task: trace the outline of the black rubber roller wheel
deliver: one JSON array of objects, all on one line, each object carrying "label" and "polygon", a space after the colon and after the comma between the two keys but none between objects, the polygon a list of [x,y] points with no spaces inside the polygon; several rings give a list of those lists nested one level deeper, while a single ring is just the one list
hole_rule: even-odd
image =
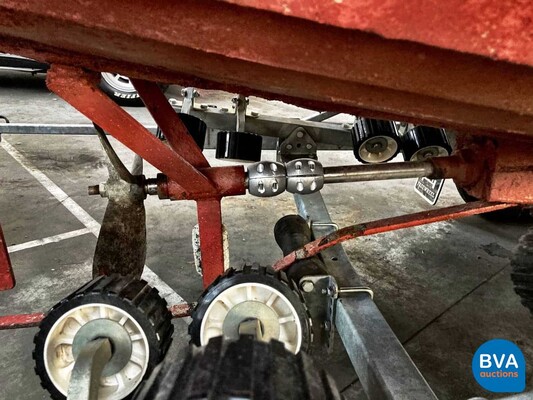
[{"label": "black rubber roller wheel", "polygon": [[192,322],[189,326],[189,332],[192,343],[199,346],[206,345],[212,337],[223,336],[227,339],[236,340],[239,336],[239,328],[241,323],[247,320],[256,319],[260,322],[265,341],[272,339],[278,340],[284,343],[287,349],[295,353],[308,348],[311,335],[309,315],[298,290],[284,273],[275,273],[272,269],[258,266],[247,266],[240,270],[229,269],[226,273],[219,277],[208,287],[200,298],[192,316]]},{"label": "black rubber roller wheel", "polygon": [[310,358],[303,352],[293,354],[285,349],[283,343],[273,340],[269,343],[260,342],[251,336],[241,336],[237,341],[225,341],[222,337],[212,338],[205,347],[191,349],[183,364],[167,359],[150,378],[134,400],[166,400],[175,399],[188,400],[199,399],[222,400],[230,399],[257,400],[288,400],[299,399],[322,400],[341,400],[340,395],[332,379],[323,371],[316,368]]},{"label": "black rubber roller wheel", "polygon": [[50,393],[53,399],[66,399],[70,375],[76,356],[85,343],[94,339],[106,337],[110,339],[112,350],[112,358],[105,367],[98,395],[99,400],[129,398],[142,381],[164,357],[172,340],[173,327],[166,301],[159,296],[157,289],[150,287],[144,280],[116,275],[97,277],[54,306],[44,318],[34,339],[35,347],[33,354],[36,372],[40,378],[42,386]]},{"label": "black rubber roller wheel", "polygon": [[515,288],[515,292],[520,296],[522,304],[526,307],[533,313],[533,228],[530,228],[527,233],[520,238],[518,245],[515,250],[511,262],[512,269],[511,276]]}]

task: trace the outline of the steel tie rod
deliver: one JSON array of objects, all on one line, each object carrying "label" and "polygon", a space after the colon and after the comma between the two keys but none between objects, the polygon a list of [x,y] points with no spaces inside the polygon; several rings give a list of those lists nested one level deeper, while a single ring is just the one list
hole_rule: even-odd
[{"label": "steel tie rod", "polygon": [[364,236],[417,226],[489,212],[495,211],[515,206],[517,204],[497,203],[493,203],[482,201],[477,201],[470,203],[410,214],[353,225],[343,228],[317,239],[290,253],[275,263],[272,268],[277,271],[284,270],[298,260],[306,259],[314,256],[321,252],[338,244],[357,237]]}]

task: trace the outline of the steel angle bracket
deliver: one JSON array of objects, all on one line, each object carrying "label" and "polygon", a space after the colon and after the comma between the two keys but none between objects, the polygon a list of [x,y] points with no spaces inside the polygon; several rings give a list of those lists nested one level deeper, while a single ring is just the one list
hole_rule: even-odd
[{"label": "steel angle bracket", "polygon": [[334,332],[335,303],[338,293],[338,288],[337,283],[334,277],[330,275],[311,275],[302,277],[299,282],[299,285],[303,299],[311,317],[313,329],[313,344],[319,346],[326,345],[329,350],[333,347]]}]

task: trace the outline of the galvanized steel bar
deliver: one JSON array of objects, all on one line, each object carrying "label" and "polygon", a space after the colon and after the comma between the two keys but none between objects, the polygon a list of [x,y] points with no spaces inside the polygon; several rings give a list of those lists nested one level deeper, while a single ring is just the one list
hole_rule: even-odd
[{"label": "galvanized steel bar", "polygon": [[437,398],[405,350],[373,301],[368,294],[359,294],[344,298],[339,298],[336,303],[335,326],[341,338],[362,385],[369,400],[403,399],[416,400],[429,400]]},{"label": "galvanized steel bar", "polygon": [[[368,294],[359,294],[337,300],[335,326],[366,394],[369,400],[395,399],[424,400],[436,399],[435,395],[396,337],[373,301]],[[320,192],[304,196],[294,195],[299,214],[310,222],[314,236],[318,237],[334,233],[337,229],[336,225],[331,219]],[[361,280],[340,243],[325,250],[321,253],[328,273],[334,276],[339,286],[361,286]]]}]

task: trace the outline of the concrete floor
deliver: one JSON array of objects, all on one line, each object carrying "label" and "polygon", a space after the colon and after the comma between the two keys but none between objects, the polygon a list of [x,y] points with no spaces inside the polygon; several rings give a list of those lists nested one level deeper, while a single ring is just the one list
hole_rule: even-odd
[{"label": "concrete floor", "polygon": [[[509,259],[513,248],[527,226],[489,222],[479,217],[470,218],[358,239],[345,245],[357,271],[375,292],[375,300],[388,322],[440,399],[466,399],[474,396],[501,397],[484,391],[474,381],[470,365],[473,354],[479,345],[489,339],[504,337],[520,345],[529,366],[533,365],[533,319],[514,293],[509,276]],[[4,145],[0,149],[0,219],[9,247],[86,228],[67,207],[73,201],[93,219],[101,222],[107,200],[86,195],[87,186],[104,181],[106,177],[102,154],[96,137],[2,135]],[[91,262],[96,239],[92,233],[81,231],[78,236],[13,252],[11,256],[18,283],[15,289],[0,293],[0,315],[44,311],[90,279]],[[202,291],[201,282],[194,269],[191,245],[191,228],[196,222],[194,203],[161,201],[151,197],[146,201],[148,232],[148,267],[187,301],[195,301]],[[261,199],[245,196],[223,200],[224,220],[229,233],[232,266],[255,262],[268,265],[282,256],[273,239],[272,229],[277,219],[295,211],[292,196],[285,194],[276,198]],[[431,208],[413,192],[413,180],[380,183],[333,185],[322,190],[333,218],[340,226]],[[9,73],[0,75],[0,113],[15,122],[56,123],[82,123],[88,121],[44,88],[43,77]],[[36,328],[0,332],[0,399],[48,399],[33,371],[32,343]],[[330,368],[348,399],[363,398],[351,370],[341,360]],[[353,164],[355,159],[349,152],[325,152],[319,156],[324,165]],[[462,203],[452,182],[446,182],[439,207]],[[50,188],[52,181],[72,200],[60,202],[20,163],[30,168]],[[187,344],[186,321],[177,321],[173,351]],[[279,110],[280,104],[253,99],[251,105],[265,112]],[[283,115],[301,116],[309,112],[292,106],[283,106]],[[127,109],[144,123],[151,120],[144,109]],[[117,144],[120,155],[129,161],[133,155]],[[533,372],[528,368],[528,391],[533,388]],[[148,166],[146,176],[155,176],[155,170]],[[178,90],[172,87],[168,95],[177,96]],[[208,157],[213,158],[213,151],[207,151]],[[11,156],[19,153],[18,161]]]}]

